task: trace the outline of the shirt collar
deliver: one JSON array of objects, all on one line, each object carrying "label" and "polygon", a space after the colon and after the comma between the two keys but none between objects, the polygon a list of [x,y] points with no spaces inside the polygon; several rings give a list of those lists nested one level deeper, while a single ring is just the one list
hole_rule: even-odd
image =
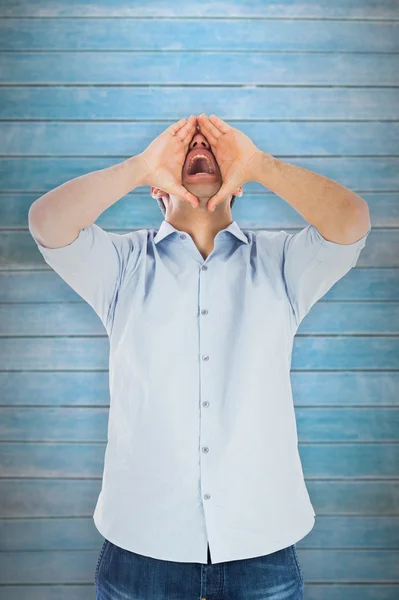
[{"label": "shirt collar", "polygon": [[[182,233],[165,219],[161,224],[158,231],[154,237],[154,241],[156,244],[166,237],[175,232],[178,233]],[[249,242],[246,236],[234,220],[230,225],[221,231],[227,231],[231,233],[239,239],[248,245]]]}]

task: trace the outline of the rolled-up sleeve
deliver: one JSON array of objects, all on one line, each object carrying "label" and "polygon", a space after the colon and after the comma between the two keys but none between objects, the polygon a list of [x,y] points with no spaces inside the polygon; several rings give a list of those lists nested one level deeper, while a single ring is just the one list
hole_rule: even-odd
[{"label": "rolled-up sleeve", "polygon": [[45,247],[31,234],[46,263],[80,296],[94,309],[108,332],[110,320],[112,315],[122,277],[130,254],[133,250],[133,244],[129,234],[117,234],[107,232],[97,225],[93,223],[91,226],[81,229],[77,238],[67,245],[55,248]]},{"label": "rolled-up sleeve", "polygon": [[297,327],[306,315],[312,306],[341,278],[356,264],[360,253],[364,247],[371,228],[363,237],[351,244],[342,244],[326,240],[314,225],[309,225],[297,233],[293,234],[286,234],[283,250],[283,272],[287,292],[295,317]]}]

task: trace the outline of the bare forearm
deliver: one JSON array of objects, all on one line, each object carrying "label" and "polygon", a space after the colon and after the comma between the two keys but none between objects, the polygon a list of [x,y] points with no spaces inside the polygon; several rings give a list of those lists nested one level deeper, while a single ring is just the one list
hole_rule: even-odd
[{"label": "bare forearm", "polygon": [[32,234],[46,246],[51,247],[63,246],[72,242],[78,235],[80,230],[94,223],[104,211],[132,190],[142,184],[141,177],[140,160],[136,155],[122,162],[112,166],[83,175],[66,182],[37,199],[31,206],[29,212],[29,228]]},{"label": "bare forearm", "polygon": [[280,160],[264,152],[259,161],[257,169],[259,176],[256,180],[286,201],[297,210],[306,221],[314,225],[320,232],[322,236],[331,241],[346,244],[352,243],[365,235],[370,228],[370,220],[368,206],[365,200],[350,190],[333,180],[304,168]]}]

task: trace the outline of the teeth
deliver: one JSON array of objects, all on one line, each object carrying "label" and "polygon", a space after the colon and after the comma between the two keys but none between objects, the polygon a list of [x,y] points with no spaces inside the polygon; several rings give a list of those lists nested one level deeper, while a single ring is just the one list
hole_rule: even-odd
[{"label": "teeth", "polygon": [[209,173],[204,172],[196,174],[212,174],[214,173],[212,164],[208,156],[200,154],[197,154],[191,159],[189,165],[188,170],[189,174],[194,161],[200,158],[205,158],[207,162],[209,169]]}]

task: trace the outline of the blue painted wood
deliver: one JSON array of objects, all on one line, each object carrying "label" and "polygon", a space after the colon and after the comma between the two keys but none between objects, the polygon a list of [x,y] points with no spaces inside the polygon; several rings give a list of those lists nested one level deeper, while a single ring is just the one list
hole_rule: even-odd
[{"label": "blue painted wood", "polygon": [[[0,55],[3,68],[0,91],[0,228],[0,331],[7,334],[0,345],[1,426],[0,463],[0,513],[5,553],[0,568],[0,600],[79,600],[94,597],[93,574],[101,542],[90,518],[100,489],[109,401],[107,336],[94,312],[45,263],[26,230],[29,205],[41,194],[74,177],[117,162],[137,152],[169,123],[191,113],[212,112],[242,128],[270,153],[325,175],[362,194],[370,206],[373,230],[356,266],[313,307],[295,338],[291,376],[306,483],[318,516],[314,530],[299,543],[307,600],[395,600],[399,596],[397,525],[399,498],[397,423],[399,369],[397,328],[399,292],[398,124],[399,104],[397,43],[399,6],[396,0],[319,0],[315,2],[285,0],[269,3],[259,0],[200,2],[185,0],[128,3],[124,0],[18,0],[0,5],[0,13],[25,18],[0,22],[1,47],[16,51]],[[234,208],[234,217],[243,228],[297,231],[305,224],[299,214],[265,188],[250,182]],[[162,214],[146,188],[139,188],[101,215],[98,223],[111,232],[159,226]],[[73,15],[89,18],[62,19]]]},{"label": "blue painted wood", "polygon": [[161,0],[153,0],[149,3],[142,0],[131,3],[121,0],[15,0],[11,3],[2,3],[0,12],[0,16],[27,16],[38,17],[87,16],[108,17],[112,16],[125,17],[202,17],[206,18],[218,16],[222,18],[231,17],[256,17],[260,18],[273,17],[302,18],[310,17],[325,19],[335,18],[354,19],[384,19],[399,18],[399,8],[396,0],[336,0],[333,4],[328,0],[318,0],[314,2],[303,0],[277,0],[272,3],[266,3],[262,0],[242,0],[236,2],[229,0],[219,0],[216,4],[211,0],[204,0],[199,3],[195,0],[176,0],[172,3]]},{"label": "blue painted wood", "polygon": [[[1,436],[3,441],[56,442],[105,442],[107,438],[108,408],[60,407],[25,407],[0,407]],[[299,442],[399,442],[399,412],[398,407],[387,408],[345,407],[329,407],[296,407],[296,413]]]},{"label": "blue painted wood", "polygon": [[[4,441],[0,446],[0,477],[34,477],[51,478],[55,477],[72,478],[101,477],[103,472],[105,444],[99,443],[74,443],[52,442],[41,443],[9,442]],[[399,458],[399,443],[305,443],[301,442],[299,446],[305,476],[310,479],[340,479],[344,478],[355,479],[397,479],[397,466]]]},{"label": "blue painted wood", "polygon": [[[343,597],[347,600],[397,600],[399,593],[399,586],[394,584],[380,584],[382,585],[362,584],[341,585],[333,584],[315,584],[311,582],[306,582],[306,586],[304,594],[304,600],[342,600]],[[61,584],[59,585],[49,585],[43,586],[39,585],[29,586],[29,600],[95,600],[95,589],[91,584],[71,585],[65,586]],[[26,586],[13,585],[0,587],[0,600],[26,600]]]},{"label": "blue painted wood", "polygon": [[197,52],[166,53],[158,52],[89,52],[45,52],[35,53],[27,52],[3,53],[0,57],[0,83],[97,84],[153,84],[197,84],[218,85],[222,84],[307,85],[393,86],[399,84],[399,56],[395,54],[371,54],[359,53],[345,54],[345,61],[340,54],[322,53],[223,53],[203,52],[199,61]]},{"label": "blue painted wood", "polygon": [[[304,594],[304,600],[342,600],[343,597],[347,600],[397,600],[399,593],[399,586],[394,584],[370,585],[361,585],[351,584],[350,586],[331,584],[324,585],[307,582]],[[45,586],[37,585],[29,587],[29,600],[95,600],[95,590],[93,586],[89,584],[63,586],[62,584],[58,586],[54,585],[49,585]],[[26,600],[26,586],[13,585],[9,586],[0,587],[0,600]]]},{"label": "blue painted wood", "polygon": [[[303,564],[303,569],[309,582],[329,582],[334,583],[338,580],[342,582],[366,583],[381,582],[391,583],[398,579],[399,552],[392,550],[359,550],[355,552],[351,549],[318,550],[298,548],[299,559]],[[17,552],[4,553],[0,565],[0,579],[5,584],[43,584],[62,583],[67,580],[72,584],[92,582],[95,565],[97,560],[98,550],[67,550],[69,551]]]},{"label": "blue painted wood", "polygon": [[133,19],[85,19],[69,20],[56,19],[7,19],[0,22],[0,50],[13,51],[54,50],[119,50],[200,51],[268,51],[276,51],[391,52],[399,51],[399,26],[397,22],[325,21],[265,20],[251,19],[236,20],[227,19],[186,20],[154,19],[141,20]]},{"label": "blue painted wood", "polygon": [[[0,487],[0,518],[67,517],[91,517],[101,488],[101,481],[99,477],[87,479],[30,478],[26,477],[21,479],[3,478]],[[377,517],[399,515],[399,480],[354,480],[310,479],[306,478],[308,490],[317,516],[373,516]]]},{"label": "blue painted wood", "polygon": [[[0,406],[11,406],[109,406],[108,370],[92,372],[88,371],[44,372],[0,372]],[[291,377],[294,405],[302,406],[397,406],[399,402],[399,372],[357,371],[353,372],[341,371],[333,372],[319,371],[292,371]]]},{"label": "blue painted wood", "polygon": [[[262,227],[266,229],[278,229],[298,227],[304,227],[308,224],[302,216],[289,204],[265,188],[263,193],[256,193],[246,192],[241,198],[237,198],[233,207],[232,215],[242,229],[258,229]],[[136,229],[149,228],[159,229],[162,218],[158,205],[151,197],[148,190],[146,194],[134,192],[126,195],[108,209],[97,219],[96,223],[105,229],[125,229],[129,224]],[[27,217],[30,206],[37,198],[37,194],[25,193],[4,193],[0,194],[0,229],[22,229],[27,227]],[[399,227],[399,193],[389,192],[369,193],[365,192],[361,194],[368,204],[373,228],[380,227]]]},{"label": "blue painted wood", "polygon": [[[94,122],[76,123],[14,123],[0,122],[0,137],[2,141],[2,153],[8,156],[19,155],[32,156],[36,155],[49,156],[57,155],[102,156],[109,156],[131,155],[133,144],[135,149],[145,148],[151,141],[165,130],[169,123],[98,123]],[[397,154],[399,150],[399,123],[381,123],[359,122],[344,123],[274,122],[258,123],[238,121],[234,124],[253,140],[259,148],[275,156],[318,156],[355,155],[372,156]]]},{"label": "blue painted wood", "polygon": [[[48,268],[41,270],[13,271],[0,271],[0,302],[82,302],[82,298],[54,271]],[[335,283],[320,301],[381,301],[399,301],[399,270],[395,268],[365,268],[356,266],[341,279]]]},{"label": "blue painted wood", "polygon": [[[42,194],[72,178],[119,163],[133,154],[143,151],[145,147],[135,147],[135,142],[131,139],[131,147],[128,154],[117,157],[54,157],[0,157],[0,191],[25,192],[34,192],[38,197]],[[331,178],[354,191],[363,192],[383,192],[399,190],[399,157],[324,157],[298,158],[281,156],[283,160],[306,168]],[[265,191],[265,187],[255,182],[250,182],[244,185],[244,193],[257,193]],[[140,193],[149,195],[149,186],[140,186],[135,189]]]},{"label": "blue painted wood", "polygon": [[[348,371],[359,370],[399,370],[399,336],[303,336],[297,335],[294,340],[292,359],[292,369],[297,370],[344,370]],[[46,370],[60,369],[65,370],[90,369],[101,370],[108,369],[109,341],[105,333],[103,337],[35,337],[4,337],[0,346],[0,361],[3,370]]]},{"label": "blue painted wood", "polygon": [[[76,585],[40,585],[29,586],[29,600],[95,600],[96,594],[95,589],[91,582],[86,584]],[[4,585],[0,587],[0,600],[26,600],[27,586],[14,585],[10,586]],[[374,596],[378,600],[391,600],[389,596],[380,597]],[[98,552],[99,554],[101,545],[98,545]]]},{"label": "blue painted wood", "polygon": [[[0,526],[2,533],[0,540],[0,552],[64,550],[89,550],[98,548],[102,537],[93,525],[91,516],[83,518],[70,518],[0,519]],[[323,516],[317,516],[315,525],[311,533],[298,543],[298,547],[305,549],[334,549],[338,548],[389,549],[396,550],[399,542],[399,517]]]},{"label": "blue painted wood", "polygon": [[[38,268],[50,270],[50,268],[44,260],[30,234],[26,232],[16,231],[18,232],[6,231],[0,237],[0,270]],[[399,267],[399,230],[395,229],[391,230],[384,230],[372,229],[368,237],[367,243],[360,255],[357,262],[357,267]],[[293,233],[299,229],[285,228],[285,231]]]},{"label": "blue painted wood", "polygon": [[238,87],[162,86],[162,102],[160,102],[160,91],[158,87],[125,87],[121,86],[103,87],[80,86],[22,87],[8,85],[0,88],[0,118],[6,119],[83,120],[109,119],[113,121],[124,120],[178,120],[183,115],[206,113],[214,113],[229,121],[247,119],[268,120],[272,119],[319,120],[340,120],[351,121],[364,119],[369,121],[399,119],[399,88],[341,87],[270,87],[242,86]]},{"label": "blue painted wood", "polygon": [[[0,304],[0,335],[28,335],[32,336],[49,335],[104,335],[105,329],[93,309],[85,302],[62,303],[51,305],[40,303]],[[319,301],[311,309],[298,328],[298,334],[336,334],[347,335],[354,334],[399,335],[399,302],[333,302]]]}]

